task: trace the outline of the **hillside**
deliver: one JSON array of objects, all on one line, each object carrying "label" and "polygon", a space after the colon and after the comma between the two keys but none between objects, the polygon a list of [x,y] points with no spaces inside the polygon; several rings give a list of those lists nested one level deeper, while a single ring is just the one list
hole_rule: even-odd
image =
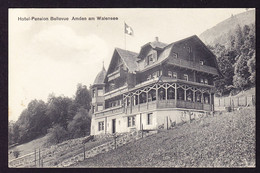
[{"label": "hillside", "polygon": [[116,149],[85,160],[74,165],[71,167],[141,167],[139,166],[148,167],[255,167],[255,108],[244,108],[241,110],[229,113],[221,113],[217,114],[213,117],[207,117],[201,120],[191,122],[167,131],[163,130],[156,134],[125,145]]},{"label": "hillside", "polygon": [[241,27],[245,25],[249,25],[255,22],[255,10],[251,10],[249,11],[232,16],[229,18],[219,23],[215,26],[207,30],[200,34],[200,39],[205,43],[211,45],[218,43],[225,45],[225,37],[227,37],[229,32],[233,32],[236,26],[239,24]]}]

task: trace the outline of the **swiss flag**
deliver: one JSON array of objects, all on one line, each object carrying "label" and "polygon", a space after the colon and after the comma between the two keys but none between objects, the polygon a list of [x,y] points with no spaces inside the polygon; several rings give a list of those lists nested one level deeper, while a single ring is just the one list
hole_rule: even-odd
[{"label": "swiss flag", "polygon": [[127,34],[133,36],[134,33],[132,28],[125,23],[125,34]]}]

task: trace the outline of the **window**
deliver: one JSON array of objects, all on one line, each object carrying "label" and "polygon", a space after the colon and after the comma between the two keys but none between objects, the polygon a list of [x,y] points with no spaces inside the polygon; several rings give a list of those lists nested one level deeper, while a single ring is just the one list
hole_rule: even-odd
[{"label": "window", "polygon": [[204,83],[207,84],[208,84],[208,79],[204,79]]},{"label": "window", "polygon": [[187,48],[189,53],[193,52],[192,51],[191,47],[189,47]]},{"label": "window", "polygon": [[202,77],[200,80],[200,83],[204,83],[204,81]]},{"label": "window", "polygon": [[204,65],[204,61],[202,60],[200,60],[200,64],[203,65]]},{"label": "window", "polygon": [[127,117],[128,119],[128,127],[131,127],[135,126],[135,116],[130,116],[132,117]]},{"label": "window", "polygon": [[152,78],[156,78],[157,76],[157,72],[154,72],[152,76],[154,77]]},{"label": "window", "polygon": [[171,77],[172,77],[172,71],[168,71],[168,76]]},{"label": "window", "polygon": [[184,74],[184,80],[188,81],[188,75],[186,74]]},{"label": "window", "polygon": [[162,75],[162,71],[160,70],[156,72],[158,78],[159,77]]},{"label": "window", "polygon": [[178,54],[176,53],[174,53],[172,54],[173,58],[178,58]]},{"label": "window", "polygon": [[177,79],[177,73],[175,72],[173,72],[173,78],[176,79]]},{"label": "window", "polygon": [[152,78],[152,76],[150,75],[148,75],[147,80],[151,80]]},{"label": "window", "polygon": [[97,96],[103,96],[103,89],[98,89],[97,92]]},{"label": "window", "polygon": [[104,121],[100,121],[102,122],[98,122],[98,129],[99,131],[103,131],[104,129]]},{"label": "window", "polygon": [[152,124],[152,113],[148,113],[147,116],[147,124],[150,125]]},{"label": "window", "polygon": [[154,62],[153,55],[151,54],[149,55],[148,56],[149,64],[152,64]]}]

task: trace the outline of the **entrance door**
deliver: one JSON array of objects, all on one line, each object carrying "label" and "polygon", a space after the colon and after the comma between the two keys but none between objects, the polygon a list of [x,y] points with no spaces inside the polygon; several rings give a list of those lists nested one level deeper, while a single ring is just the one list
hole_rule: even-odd
[{"label": "entrance door", "polygon": [[112,133],[115,133],[116,131],[116,119],[112,119]]}]

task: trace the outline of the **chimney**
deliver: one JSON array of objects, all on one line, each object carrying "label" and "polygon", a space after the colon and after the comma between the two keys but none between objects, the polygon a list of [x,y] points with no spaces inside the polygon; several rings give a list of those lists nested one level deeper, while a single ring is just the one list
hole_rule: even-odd
[{"label": "chimney", "polygon": [[159,40],[159,38],[157,37],[155,37],[155,41],[158,42]]}]

